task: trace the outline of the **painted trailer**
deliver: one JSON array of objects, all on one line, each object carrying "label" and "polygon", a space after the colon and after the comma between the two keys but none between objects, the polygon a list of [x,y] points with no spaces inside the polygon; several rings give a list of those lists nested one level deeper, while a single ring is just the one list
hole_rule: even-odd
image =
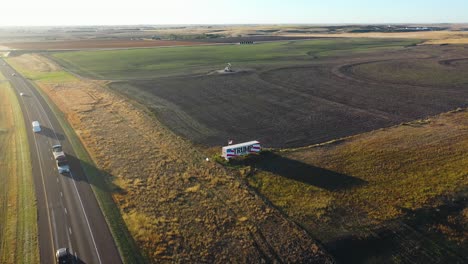
[{"label": "painted trailer", "polygon": [[222,147],[222,154],[221,156],[228,160],[232,158],[240,156],[244,156],[253,153],[257,153],[261,151],[261,147],[260,142],[256,141],[248,141],[250,142],[241,143]]}]

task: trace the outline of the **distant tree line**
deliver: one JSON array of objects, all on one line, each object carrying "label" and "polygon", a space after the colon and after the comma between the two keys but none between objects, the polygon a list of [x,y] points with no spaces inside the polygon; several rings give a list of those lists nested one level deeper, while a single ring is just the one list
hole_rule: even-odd
[{"label": "distant tree line", "polygon": [[254,44],[254,42],[252,41],[240,41],[239,44]]}]

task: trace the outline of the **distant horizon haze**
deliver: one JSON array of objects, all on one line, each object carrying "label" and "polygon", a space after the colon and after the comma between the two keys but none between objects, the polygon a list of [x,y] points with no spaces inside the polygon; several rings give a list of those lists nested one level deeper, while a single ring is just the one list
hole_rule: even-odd
[{"label": "distant horizon haze", "polygon": [[468,1],[462,0],[451,0],[441,1],[429,0],[425,1],[421,0],[405,1],[401,0],[385,1],[357,0],[353,1],[339,0],[320,1],[316,0],[291,0],[287,2],[275,0],[259,0],[255,1],[239,0],[235,1],[213,0],[186,1],[180,0],[165,1],[135,0],[122,2],[109,0],[85,0],[64,2],[60,0],[18,0],[2,3],[2,13],[0,17],[0,27],[9,26],[75,26],[172,25],[264,25],[279,24],[283,25],[314,24],[322,25],[367,24],[468,24]]}]

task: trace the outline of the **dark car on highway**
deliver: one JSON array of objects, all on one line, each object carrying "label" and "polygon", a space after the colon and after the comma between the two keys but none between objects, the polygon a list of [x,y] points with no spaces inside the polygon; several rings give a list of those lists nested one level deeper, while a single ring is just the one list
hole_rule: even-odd
[{"label": "dark car on highway", "polygon": [[72,256],[69,251],[68,248],[61,248],[56,251],[56,263],[59,264],[69,264],[73,263],[73,259]]}]

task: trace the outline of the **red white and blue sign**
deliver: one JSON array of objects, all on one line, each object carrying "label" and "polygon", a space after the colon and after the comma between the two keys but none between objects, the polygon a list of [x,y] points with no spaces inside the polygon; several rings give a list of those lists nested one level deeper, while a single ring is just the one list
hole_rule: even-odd
[{"label": "red white and blue sign", "polygon": [[234,157],[242,156],[247,155],[253,153],[257,153],[261,151],[261,146],[259,142],[257,141],[252,141],[248,142],[226,146],[222,148],[222,156],[227,160]]}]

